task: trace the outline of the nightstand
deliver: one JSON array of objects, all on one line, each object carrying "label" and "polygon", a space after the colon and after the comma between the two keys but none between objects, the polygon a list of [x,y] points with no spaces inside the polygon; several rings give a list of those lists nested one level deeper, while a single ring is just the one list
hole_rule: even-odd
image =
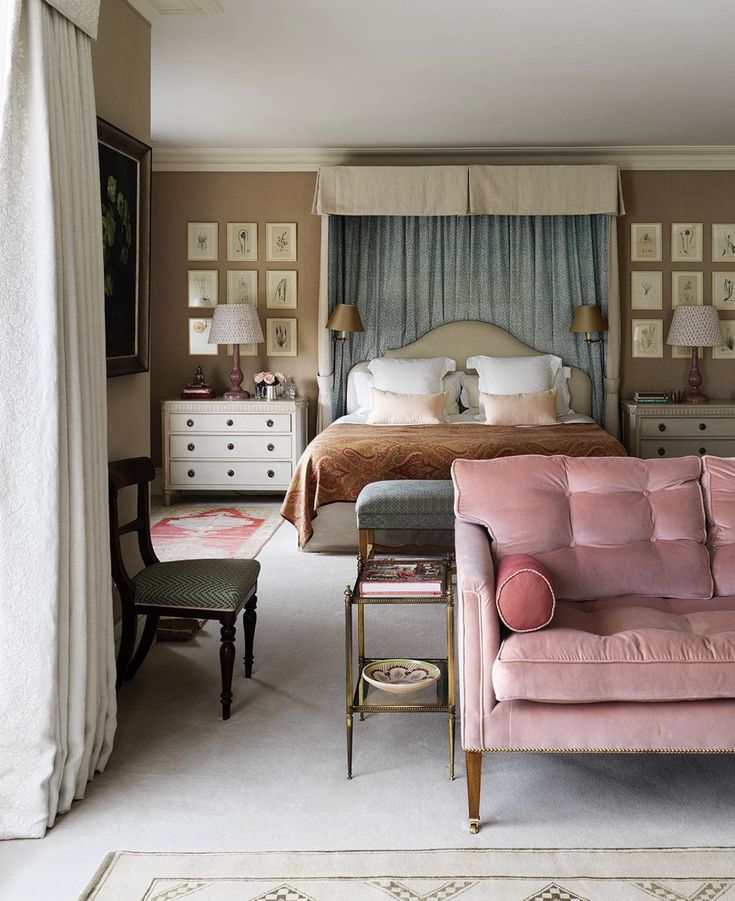
[{"label": "nightstand", "polygon": [[164,476],[163,499],[165,506],[171,503],[174,492],[192,490],[287,491],[294,468],[307,444],[307,420],[308,398],[296,398],[292,400],[263,401],[259,400],[227,401],[223,400],[168,400],[162,402]]},{"label": "nightstand", "polygon": [[630,455],[646,459],[651,458],[709,454],[726,457],[735,455],[735,400],[713,400],[706,404],[641,404],[630,400],[622,402],[623,442]]}]

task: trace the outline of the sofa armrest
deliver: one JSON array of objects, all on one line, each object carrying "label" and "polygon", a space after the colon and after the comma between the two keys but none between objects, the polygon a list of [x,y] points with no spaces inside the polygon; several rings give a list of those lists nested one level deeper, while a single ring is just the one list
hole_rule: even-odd
[{"label": "sofa armrest", "polygon": [[496,703],[492,682],[492,667],[500,647],[501,626],[495,603],[495,574],[488,531],[485,527],[458,520],[455,524],[455,541],[458,589],[457,617],[458,621],[458,661],[460,688],[462,742],[464,749],[475,750],[484,748],[483,733],[484,718],[489,715]]}]

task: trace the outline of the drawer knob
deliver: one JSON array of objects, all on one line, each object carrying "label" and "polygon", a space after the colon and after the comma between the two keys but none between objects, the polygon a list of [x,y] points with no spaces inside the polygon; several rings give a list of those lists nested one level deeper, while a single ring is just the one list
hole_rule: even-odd
[{"label": "drawer knob", "polygon": [[274,422],[272,419],[268,419],[266,422],[267,427],[271,428],[274,426]]},{"label": "drawer knob", "polygon": [[705,447],[700,447],[699,450],[699,454],[702,455],[706,454],[707,452]]},{"label": "drawer knob", "polygon": [[269,452],[273,452],[275,449],[275,448],[274,444],[270,443],[267,445],[267,449]]},{"label": "drawer knob", "polygon": [[189,478],[193,478],[195,475],[195,470],[191,469],[189,470],[188,470],[187,474]]},{"label": "drawer knob", "polygon": [[229,427],[233,426],[234,425],[234,421],[232,419],[228,419],[225,424]]},{"label": "drawer knob", "polygon": [[232,443],[228,443],[227,445],[227,449],[230,450],[234,450],[234,444]]},{"label": "drawer knob", "polygon": [[234,470],[230,469],[227,473],[229,477],[234,477],[235,473]]},{"label": "drawer knob", "polygon": [[661,433],[662,432],[666,431],[666,425],[663,423],[659,423],[658,425],[658,429]]},{"label": "drawer knob", "polygon": [[274,478],[275,474],[275,472],[274,471],[269,469],[267,472],[267,476],[270,478]]},{"label": "drawer knob", "polygon": [[703,431],[707,429],[706,423],[699,423],[699,430]]},{"label": "drawer knob", "polygon": [[186,424],[189,427],[193,427],[194,425],[194,420],[192,419],[187,419]]},{"label": "drawer knob", "polygon": [[664,456],[666,452],[664,447],[659,447],[658,450],[658,455],[660,456]]}]

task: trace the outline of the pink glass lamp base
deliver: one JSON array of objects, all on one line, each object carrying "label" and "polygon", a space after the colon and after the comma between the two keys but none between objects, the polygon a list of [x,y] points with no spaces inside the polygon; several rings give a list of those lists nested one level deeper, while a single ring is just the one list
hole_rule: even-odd
[{"label": "pink glass lamp base", "polygon": [[692,361],[690,371],[688,377],[688,387],[685,391],[685,403],[697,404],[708,403],[710,399],[700,389],[702,378],[699,370],[698,357],[698,347],[692,347]]},{"label": "pink glass lamp base", "polygon": [[232,387],[223,394],[223,399],[236,401],[249,399],[251,397],[250,393],[242,388],[243,374],[240,367],[240,351],[239,344],[235,344],[233,348],[233,363],[228,377]]}]

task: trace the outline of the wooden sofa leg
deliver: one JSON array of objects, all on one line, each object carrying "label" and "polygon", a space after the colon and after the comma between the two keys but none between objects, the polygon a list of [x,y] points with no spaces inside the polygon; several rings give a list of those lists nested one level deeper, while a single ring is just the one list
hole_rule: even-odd
[{"label": "wooden sofa leg", "polygon": [[465,751],[467,778],[469,825],[470,833],[475,834],[479,831],[480,820],[479,816],[480,804],[481,777],[482,767],[482,752],[478,751]]}]

